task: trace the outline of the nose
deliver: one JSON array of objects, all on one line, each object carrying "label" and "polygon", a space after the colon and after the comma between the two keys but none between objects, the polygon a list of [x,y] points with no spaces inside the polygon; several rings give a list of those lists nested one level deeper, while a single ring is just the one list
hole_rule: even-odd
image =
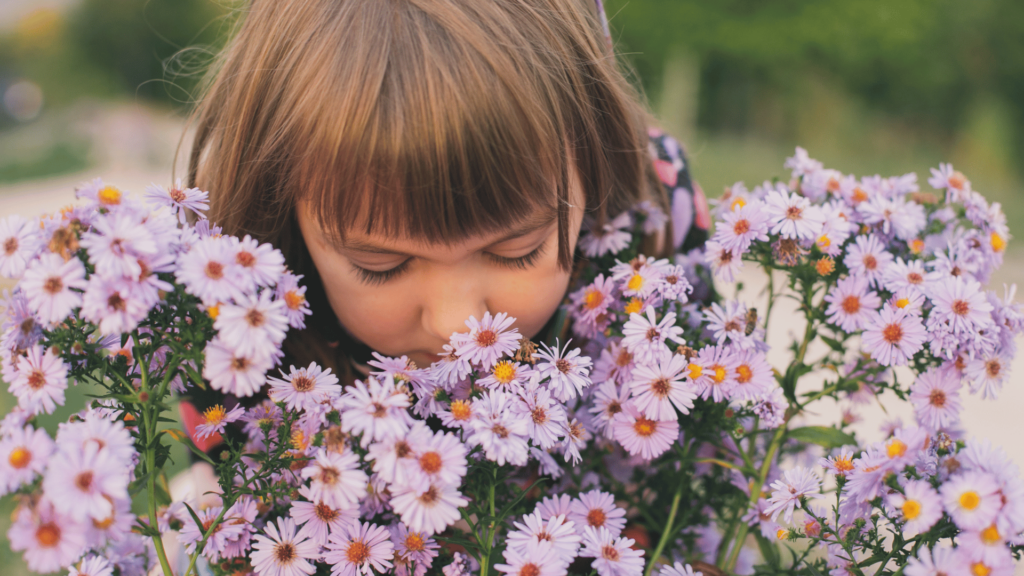
[{"label": "nose", "polygon": [[453,333],[469,331],[465,321],[471,316],[480,319],[487,310],[486,283],[480,281],[480,275],[474,273],[472,265],[465,267],[446,267],[424,279],[421,297],[423,303],[421,320],[423,328],[430,336],[438,341],[437,351],[441,351],[441,346],[448,341]]}]

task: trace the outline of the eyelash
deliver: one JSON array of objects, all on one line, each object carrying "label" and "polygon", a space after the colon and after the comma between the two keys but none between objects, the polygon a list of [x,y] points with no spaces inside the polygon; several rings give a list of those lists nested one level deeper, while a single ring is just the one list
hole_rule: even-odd
[{"label": "eyelash", "polygon": [[[412,259],[407,259],[396,267],[383,271],[373,271],[354,265],[353,267],[359,276],[361,281],[372,286],[376,286],[384,284],[403,273],[407,268]],[[543,253],[545,242],[531,252],[523,256],[515,258],[509,258],[487,253],[488,259],[497,264],[514,270],[525,270],[533,266]]]}]

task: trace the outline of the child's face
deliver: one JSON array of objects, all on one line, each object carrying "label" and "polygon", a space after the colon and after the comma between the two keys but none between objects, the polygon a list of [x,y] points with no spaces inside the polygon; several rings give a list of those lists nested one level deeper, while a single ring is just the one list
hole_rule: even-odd
[{"label": "child's face", "polygon": [[[453,332],[467,331],[465,321],[471,315],[480,319],[485,311],[504,312],[518,319],[515,325],[526,338],[535,336],[561,304],[571,275],[558,265],[558,228],[554,211],[539,211],[532,218],[512,228],[485,234],[451,245],[427,243],[417,240],[366,234],[353,225],[340,246],[328,239],[307,206],[300,206],[297,214],[300,227],[335,314],[350,334],[377,352],[389,356],[407,355],[422,368],[435,361]],[[570,212],[570,248],[575,247],[583,217],[584,196],[577,182],[572,182]]]}]

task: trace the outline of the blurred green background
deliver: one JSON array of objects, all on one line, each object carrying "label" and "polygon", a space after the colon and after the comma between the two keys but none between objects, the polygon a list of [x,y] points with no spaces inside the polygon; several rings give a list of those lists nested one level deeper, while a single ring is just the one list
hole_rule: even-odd
[{"label": "blurred green background", "polygon": [[[664,127],[681,138],[690,152],[693,172],[710,197],[717,196],[724,186],[743,179],[752,185],[783,173],[782,162],[799,143],[830,167],[859,174],[918,172],[924,184],[928,168],[949,160],[972,179],[976,189],[1003,203],[1012,224],[1024,216],[1024,204],[1019,199],[1024,169],[1018,160],[1024,149],[1024,2],[1016,0],[605,0],[615,42]],[[0,217],[12,211],[53,209],[55,201],[69,199],[72,184],[100,174],[119,184],[169,183],[174,152],[201,73],[229,30],[239,3],[225,0],[0,0]],[[26,573],[19,558],[0,540],[0,565],[5,576]],[[0,527],[5,533],[11,502],[0,505]],[[0,391],[0,415],[10,410],[11,397]],[[82,405],[81,390],[68,403]],[[53,429],[61,413],[47,420]]]}]

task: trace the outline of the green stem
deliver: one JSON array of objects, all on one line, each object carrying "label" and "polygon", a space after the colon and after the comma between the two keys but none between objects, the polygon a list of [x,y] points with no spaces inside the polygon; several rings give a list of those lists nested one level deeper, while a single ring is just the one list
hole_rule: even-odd
[{"label": "green stem", "polygon": [[770,268],[767,269],[768,279],[768,301],[764,321],[765,338],[767,338],[769,321],[775,298],[774,287],[773,270]]},{"label": "green stem", "polygon": [[[777,429],[772,440],[758,476],[751,488],[750,500],[746,508],[749,509],[757,505],[761,492],[770,470],[776,453],[780,447],[786,431],[786,425],[784,424]],[[722,568],[729,572],[733,570],[738,558],[739,553],[746,538],[749,527],[747,522],[740,522],[736,536],[732,540],[732,549],[727,561]],[[729,543],[723,540],[723,546]]]},{"label": "green stem", "polygon": [[490,519],[487,530],[487,537],[486,542],[483,547],[483,555],[480,572],[480,576],[487,576],[490,566],[494,535],[496,510],[495,505],[495,486],[497,482],[497,475],[498,469],[494,466],[492,479],[489,486],[489,509]]},{"label": "green stem", "polygon": [[683,491],[690,478],[684,473],[680,482],[674,494],[668,517],[665,526],[644,573],[644,576],[650,576],[655,564],[660,557],[673,532],[672,529],[682,496]]},{"label": "green stem", "polygon": [[[143,406],[142,412],[147,439],[145,452],[147,480],[148,510],[150,523],[150,527],[158,531],[156,484],[157,475],[155,470],[156,418],[150,414],[151,408]],[[172,571],[163,545],[161,536],[157,534],[153,539],[154,547],[163,570],[164,576],[174,576]]]},{"label": "green stem", "polygon": [[190,556],[190,562],[183,576],[190,576],[195,568],[197,560],[204,548],[208,539],[217,528],[224,516],[227,510],[233,505],[234,501],[229,502],[224,502],[220,512],[203,535],[203,539],[197,544],[195,550]]}]

